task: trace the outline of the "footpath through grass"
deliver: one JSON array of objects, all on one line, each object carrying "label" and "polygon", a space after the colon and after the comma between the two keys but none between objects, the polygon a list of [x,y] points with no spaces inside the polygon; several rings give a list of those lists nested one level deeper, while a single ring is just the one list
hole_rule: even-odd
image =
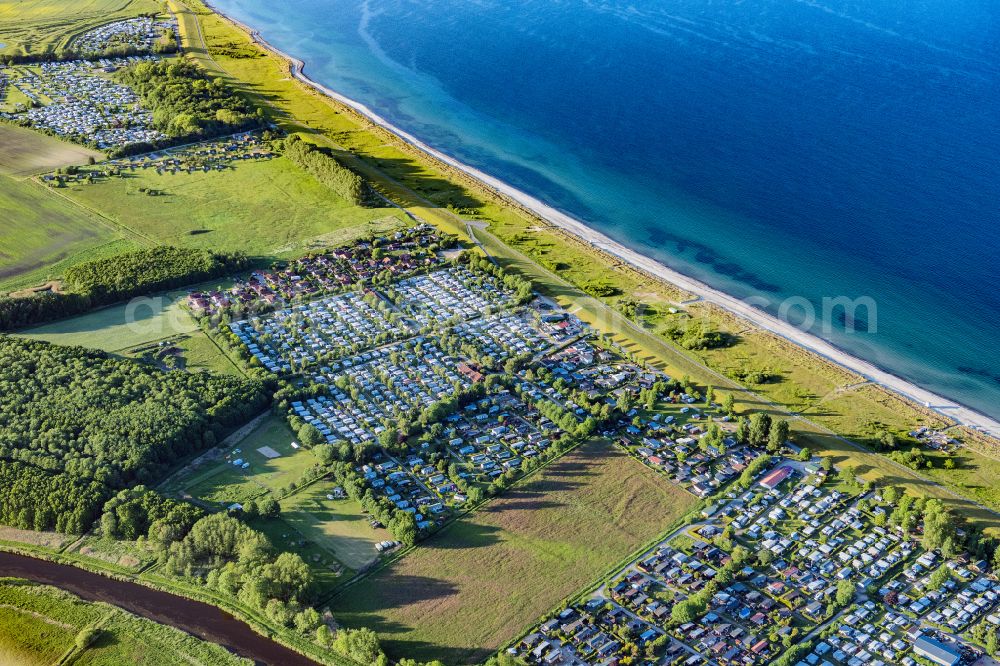
[{"label": "footpath through grass", "polygon": [[442,660],[448,664],[477,663],[516,636],[562,600],[580,590],[621,559],[657,535],[698,501],[692,496],[621,453],[604,440],[593,440],[563,457],[471,515],[462,517],[403,557],[368,578],[344,589],[330,604],[336,617],[348,626],[367,626],[379,633],[390,655]]}]

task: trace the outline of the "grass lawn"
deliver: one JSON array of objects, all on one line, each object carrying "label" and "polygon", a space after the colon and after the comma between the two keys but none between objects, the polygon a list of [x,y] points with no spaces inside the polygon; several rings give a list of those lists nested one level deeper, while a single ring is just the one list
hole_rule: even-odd
[{"label": "grass lawn", "polygon": [[159,13],[162,7],[154,0],[81,0],[73,3],[62,0],[0,0],[0,43],[4,44],[0,51],[14,53],[20,47],[33,54],[52,51],[67,44],[73,37],[95,27],[123,18],[133,17],[143,13]]},{"label": "grass lawn", "polygon": [[[396,209],[357,207],[339,198],[323,185],[284,158],[242,163],[236,169],[223,172],[162,174],[144,171],[129,172],[125,178],[112,178],[91,184],[77,184],[61,190],[65,194],[154,242],[179,246],[243,251],[252,256],[270,257],[280,254],[300,254],[309,248],[312,241],[348,228],[358,228],[361,235],[370,223],[402,215]],[[139,187],[152,188],[163,193],[159,197],[139,193]]]},{"label": "grass lawn", "polygon": [[64,345],[76,345],[108,351],[119,351],[182,333],[191,333],[198,330],[195,320],[181,307],[188,291],[182,290],[167,293],[142,301],[140,306],[122,304],[108,307],[76,317],[21,331],[17,335]]},{"label": "grass lawn", "polygon": [[389,653],[423,660],[438,658],[449,664],[477,663],[513,638],[566,597],[576,593],[631,553],[657,536],[697,503],[694,497],[618,451],[605,441],[595,440],[574,451],[473,514],[460,519],[399,560],[339,594],[330,602],[336,617],[349,626],[368,626],[379,632]]},{"label": "grass lawn", "polygon": [[359,503],[350,499],[328,500],[327,496],[335,486],[334,482],[325,480],[316,483],[282,501],[282,516],[284,520],[314,541],[328,549],[344,564],[354,570],[362,569],[377,558],[376,543],[393,538],[385,529],[372,529]]},{"label": "grass lawn", "polygon": [[[96,151],[52,137],[30,129],[7,124],[0,124],[0,174],[11,175],[23,175],[51,171],[60,167],[85,164],[90,156],[98,160],[103,159],[103,155]],[[5,4],[0,0],[0,9]]]},{"label": "grass lawn", "polygon": [[[202,500],[226,505],[258,497],[270,492],[276,494],[287,489],[291,483],[299,480],[306,469],[319,462],[307,449],[292,449],[291,444],[295,437],[283,419],[276,416],[269,416],[260,426],[237,446],[241,453],[227,452],[230,462],[240,458],[251,465],[245,470],[226,461],[222,461],[172,482],[168,491],[187,493]],[[276,458],[268,458],[257,450],[263,447],[269,447],[282,455]]]},{"label": "grass lawn", "polygon": [[[0,288],[29,272],[45,269],[50,264],[120,238],[115,230],[84,210],[50,192],[43,186],[31,181],[20,181],[0,175],[0,207],[4,223],[0,231]],[[4,139],[2,133],[4,128],[0,124],[0,147]]]}]

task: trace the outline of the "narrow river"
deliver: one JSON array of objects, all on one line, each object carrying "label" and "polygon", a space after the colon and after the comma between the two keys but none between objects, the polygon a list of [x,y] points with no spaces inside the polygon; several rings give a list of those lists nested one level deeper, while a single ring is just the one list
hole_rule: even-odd
[{"label": "narrow river", "polygon": [[315,666],[315,662],[255,632],[249,625],[214,606],[150,588],[135,583],[113,579],[75,567],[6,552],[0,552],[0,576],[21,578],[61,588],[90,601],[100,601],[115,605],[132,613],[185,631],[204,640],[222,645],[239,655],[269,666]]}]

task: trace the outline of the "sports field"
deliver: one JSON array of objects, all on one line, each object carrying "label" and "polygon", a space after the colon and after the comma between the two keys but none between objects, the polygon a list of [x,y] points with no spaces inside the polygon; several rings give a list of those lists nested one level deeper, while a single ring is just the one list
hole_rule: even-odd
[{"label": "sports field", "polygon": [[29,174],[51,171],[60,167],[86,164],[89,157],[93,157],[97,160],[103,159],[103,155],[96,151],[48,136],[42,133],[8,124],[0,124],[0,174],[23,176]]},{"label": "sports field", "polygon": [[161,5],[154,0],[77,0],[72,2],[65,0],[0,0],[0,44],[4,45],[0,53],[17,53],[21,49],[30,54],[50,52],[66,46],[73,37],[93,28],[119,19],[132,17],[144,13],[157,13],[162,10]]},{"label": "sports field", "polygon": [[[0,286],[33,271],[44,270],[49,265],[119,238],[116,231],[87,212],[47,191],[43,186],[31,181],[20,181],[0,175],[0,208],[3,224],[0,234]],[[4,137],[0,136],[0,147]]]},{"label": "sports field", "polygon": [[561,601],[597,579],[604,572],[661,533],[696,504],[695,498],[616,450],[603,440],[595,440],[572,452],[474,514],[462,518],[395,563],[359,583],[349,587],[330,602],[336,616],[348,626],[369,626],[379,633],[389,654],[427,660],[437,658],[448,664],[479,663]]},{"label": "sports field", "polygon": [[393,538],[385,529],[372,529],[359,503],[349,499],[327,499],[335,486],[332,481],[323,480],[310,486],[283,501],[282,506],[282,515],[286,522],[308,537],[329,550],[348,567],[355,570],[363,569],[377,558],[375,543]]},{"label": "sports field", "polygon": [[[395,208],[362,208],[345,202],[320,183],[283,158],[266,161],[241,163],[236,169],[223,172],[163,174],[139,171],[93,184],[78,184],[61,191],[154,242],[186,247],[239,250],[256,257],[287,253],[301,253],[310,247],[310,242],[352,228],[364,232],[368,223],[402,216]],[[154,197],[140,192],[139,188],[151,188],[161,193]]]}]

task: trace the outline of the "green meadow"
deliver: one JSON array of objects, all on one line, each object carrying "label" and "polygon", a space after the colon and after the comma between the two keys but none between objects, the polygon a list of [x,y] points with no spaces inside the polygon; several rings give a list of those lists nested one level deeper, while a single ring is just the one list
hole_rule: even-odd
[{"label": "green meadow", "polygon": [[175,291],[128,303],[115,305],[72,318],[20,331],[17,335],[64,345],[77,345],[107,351],[120,351],[183,333],[191,333],[198,330],[197,324],[182,306],[188,291]]},{"label": "green meadow", "polygon": [[352,499],[328,499],[336,484],[328,480],[323,480],[307,487],[282,501],[282,517],[289,524],[331,552],[350,569],[359,570],[372,563],[378,557],[374,546],[379,542],[393,538],[384,528],[373,529],[360,504]]},{"label": "green meadow", "polygon": [[[304,448],[295,449],[290,445],[296,438],[283,419],[277,416],[269,416],[249,435],[226,452],[225,459],[207,462],[198,469],[175,479],[163,490],[176,494],[189,495],[212,504],[225,505],[259,497],[269,493],[279,497],[287,493],[291,484],[298,481],[306,470],[318,463],[318,459],[310,452]],[[278,453],[278,457],[270,458],[259,450],[267,447]],[[231,463],[240,458],[251,465],[246,470]]]},{"label": "green meadow", "polygon": [[592,440],[546,467],[471,514],[463,516],[401,558],[354,585],[347,586],[330,601],[335,616],[350,627],[370,627],[378,633],[390,655],[424,659],[438,658],[449,664],[477,664],[525,630],[565,598],[581,591],[697,505],[697,498],[676,485],[664,483],[655,472],[618,451],[607,440]]},{"label": "green meadow", "polygon": [[[323,244],[328,236],[339,237],[343,231],[351,229],[362,235],[372,223],[385,225],[388,217],[401,224],[401,213],[395,208],[364,208],[355,206],[335,196],[330,190],[283,158],[242,163],[237,168],[223,172],[200,172],[157,175],[155,171],[138,170],[126,173],[124,178],[110,178],[91,184],[77,184],[59,190],[85,206],[98,209],[107,217],[147,239],[151,243],[211,249],[239,250],[253,256],[266,257],[304,252],[315,243]],[[154,197],[142,192],[139,188],[156,190]]]}]

